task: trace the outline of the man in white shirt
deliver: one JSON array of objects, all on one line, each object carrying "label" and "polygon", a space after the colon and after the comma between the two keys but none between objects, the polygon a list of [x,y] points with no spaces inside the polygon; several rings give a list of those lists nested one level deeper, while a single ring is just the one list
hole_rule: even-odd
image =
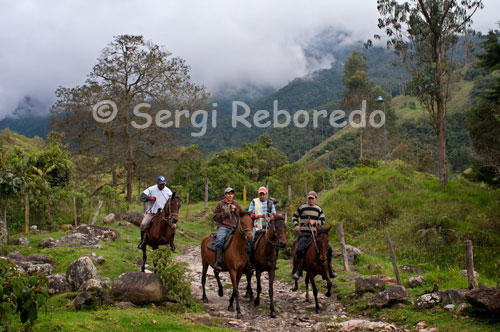
[{"label": "man in white shirt", "polygon": [[[141,237],[141,241],[139,245],[138,244],[138,249],[143,249],[144,245],[144,235],[148,229],[155,214],[162,210],[168,200],[172,195],[171,191],[166,185],[166,178],[163,176],[159,176],[157,181],[157,185],[154,185],[144,190],[139,199],[143,202],[147,202],[148,204],[147,208],[140,226]],[[175,226],[172,235],[171,250],[176,250],[173,244],[173,240],[175,233]]]}]

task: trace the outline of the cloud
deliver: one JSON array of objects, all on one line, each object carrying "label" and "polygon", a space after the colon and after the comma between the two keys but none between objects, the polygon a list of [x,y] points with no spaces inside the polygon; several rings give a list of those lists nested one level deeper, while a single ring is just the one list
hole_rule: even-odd
[{"label": "cloud", "polygon": [[[118,34],[141,34],[155,43],[163,46],[175,55],[184,58],[190,66],[193,80],[208,87],[212,92],[227,86],[238,88],[248,84],[279,87],[298,76],[303,76],[317,69],[328,67],[333,58],[325,54],[310,54],[306,51],[316,36],[326,29],[335,29],[349,32],[349,37],[345,41],[365,40],[377,32],[377,13],[375,0],[356,0],[346,1],[336,0],[307,2],[295,0],[265,1],[261,0],[244,2],[225,0],[205,1],[201,0],[171,1],[152,0],[144,1],[93,0],[89,1],[78,0],[65,2],[53,0],[40,2],[35,0],[19,0],[15,1],[2,1],[0,11],[0,117],[11,113],[26,95],[40,101],[41,108],[45,109],[55,100],[54,91],[59,86],[71,87],[83,83],[103,48]],[[493,28],[496,18],[491,18],[496,11],[477,13],[476,22],[492,22],[484,28]]]}]

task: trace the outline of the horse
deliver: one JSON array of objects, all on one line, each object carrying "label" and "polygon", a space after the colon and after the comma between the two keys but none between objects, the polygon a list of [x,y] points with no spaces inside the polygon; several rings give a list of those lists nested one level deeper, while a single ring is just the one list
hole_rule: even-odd
[{"label": "horse", "polygon": [[143,247],[143,263],[141,269],[144,273],[147,258],[146,249],[146,245],[151,246],[155,251],[161,245],[172,244],[173,223],[178,221],[179,212],[181,204],[181,200],[179,196],[175,196],[175,191],[166,203],[161,212],[155,215],[152,220],[151,225],[146,232],[144,241],[145,245]]},{"label": "horse", "polygon": [[[233,290],[227,311],[234,312],[233,301],[236,301],[237,318],[242,318],[239,302],[239,294],[238,289],[239,283],[248,259],[246,252],[246,245],[247,241],[251,241],[253,237],[253,222],[249,212],[240,212],[239,218],[233,214],[233,218],[236,218],[236,228],[230,244],[223,254],[223,271],[228,271],[230,275]],[[209,235],[203,239],[201,245],[202,267],[202,288],[203,292],[202,299],[204,303],[208,303],[208,299],[205,290],[206,277],[209,264],[213,269],[215,262],[215,252],[207,248],[207,245],[213,238]],[[219,271],[214,269],[214,273],[218,286],[218,296],[223,297],[223,288],[219,276]]]},{"label": "horse", "polygon": [[[287,242],[286,235],[286,226],[284,218],[281,216],[276,216],[270,223],[264,234],[260,239],[255,248],[255,250],[252,250],[251,261],[255,268],[257,283],[257,295],[254,301],[254,305],[257,306],[260,304],[261,282],[261,273],[267,270],[269,278],[270,315],[273,319],[277,316],[274,308],[273,291],[273,285],[278,254],[276,247],[277,244],[281,248],[285,247]],[[253,272],[246,272],[247,283],[246,294],[252,302],[253,298],[253,294],[251,286],[251,280]]]},{"label": "horse", "polygon": [[[312,242],[307,249],[304,257],[303,270],[306,271],[305,283],[306,287],[306,301],[309,301],[309,296],[308,285],[310,280],[312,287],[315,300],[315,305],[316,313],[319,314],[319,304],[317,296],[318,292],[314,279],[315,275],[321,275],[323,279],[327,281],[327,291],[326,296],[330,298],[331,294],[332,283],[330,279],[328,271],[327,254],[329,246],[329,238],[328,233],[332,227],[322,228],[316,225],[316,235],[313,231]],[[295,240],[292,247],[292,252],[294,261],[296,260],[297,240]],[[295,281],[294,291],[298,289],[298,281]]]}]

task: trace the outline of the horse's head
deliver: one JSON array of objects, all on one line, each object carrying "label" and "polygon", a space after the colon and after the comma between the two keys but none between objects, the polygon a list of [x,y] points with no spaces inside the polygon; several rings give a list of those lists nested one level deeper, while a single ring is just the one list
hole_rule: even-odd
[{"label": "horse's head", "polygon": [[253,221],[251,217],[249,212],[242,211],[241,213],[240,211],[239,227],[238,225],[239,230],[248,242],[252,241],[253,235]]},{"label": "horse's head", "polygon": [[169,199],[166,204],[165,208],[163,209],[164,213],[165,219],[171,218],[172,222],[177,223],[178,221],[180,208],[181,206],[181,201],[180,197],[175,195],[174,191],[172,195]]},{"label": "horse's head", "polygon": [[270,227],[274,227],[274,231],[276,236],[278,239],[278,243],[281,249],[285,247],[287,243],[286,234],[286,225],[284,217],[281,215],[276,215],[273,222],[273,219],[272,222],[272,226]]},{"label": "horse's head", "polygon": [[327,254],[329,247],[329,236],[328,234],[331,228],[331,227],[326,228],[318,227],[317,226],[318,231],[317,232],[317,236],[316,240],[319,254],[319,257],[320,261],[325,262],[327,258]]}]

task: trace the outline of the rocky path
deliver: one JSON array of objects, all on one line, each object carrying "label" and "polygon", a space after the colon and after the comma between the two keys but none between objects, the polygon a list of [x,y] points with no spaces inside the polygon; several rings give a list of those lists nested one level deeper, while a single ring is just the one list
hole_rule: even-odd
[{"label": "rocky path", "polygon": [[[292,292],[290,285],[278,279],[274,280],[275,305],[278,317],[273,319],[269,315],[269,305],[267,272],[263,274],[261,300],[260,306],[256,307],[248,299],[244,297],[246,284],[246,279],[243,275],[240,285],[240,303],[243,319],[236,319],[236,312],[227,312],[231,291],[231,284],[228,272],[219,274],[224,287],[224,297],[217,296],[217,284],[211,267],[207,276],[206,290],[209,304],[202,304],[212,318],[216,318],[227,328],[242,331],[316,331],[406,331],[386,322],[373,322],[365,319],[350,317],[345,311],[341,304],[337,302],[334,295],[328,299],[321,291],[318,297],[321,309],[320,314],[314,314],[314,298],[311,290],[310,293],[311,303],[305,302],[305,292],[300,291]],[[193,298],[201,302],[202,291],[201,286],[201,274],[202,268],[200,250],[199,246],[184,248],[183,254],[177,257],[178,260],[183,261],[189,264],[186,270],[187,277],[191,280]],[[255,277],[252,281],[254,293],[256,288]],[[316,277],[318,285],[320,277]]]}]

